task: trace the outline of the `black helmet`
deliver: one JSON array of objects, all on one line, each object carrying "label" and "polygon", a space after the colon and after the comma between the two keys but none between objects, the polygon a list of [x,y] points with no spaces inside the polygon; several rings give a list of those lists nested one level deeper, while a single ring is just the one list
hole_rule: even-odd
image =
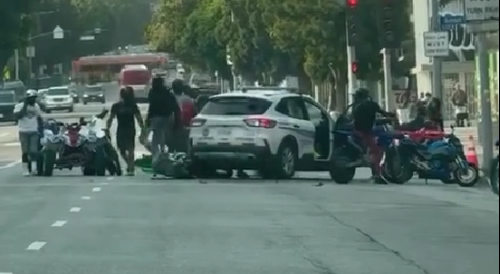
[{"label": "black helmet", "polygon": [[370,92],[365,88],[358,88],[354,93],[354,100],[362,100],[366,99],[370,97]]}]

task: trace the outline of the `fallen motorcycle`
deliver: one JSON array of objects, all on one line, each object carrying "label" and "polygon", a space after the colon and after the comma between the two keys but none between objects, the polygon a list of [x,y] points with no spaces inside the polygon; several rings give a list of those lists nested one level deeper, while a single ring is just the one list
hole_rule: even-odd
[{"label": "fallen motorcycle", "polygon": [[395,137],[395,142],[387,149],[381,162],[382,172],[382,176],[387,182],[398,184],[403,184],[407,182],[412,178],[415,171],[419,174],[419,178],[426,179],[436,179],[448,184],[457,184],[463,187],[472,187],[479,181],[479,173],[478,168],[468,162],[465,156],[461,142],[453,133],[447,134],[437,131],[424,131],[396,134]]},{"label": "fallen motorcycle", "polygon": [[[491,164],[490,167],[490,185],[492,190],[495,194],[499,195],[499,169],[499,156],[497,155],[495,159],[493,159]],[[499,140],[496,141],[496,147],[498,151],[499,145]]]}]

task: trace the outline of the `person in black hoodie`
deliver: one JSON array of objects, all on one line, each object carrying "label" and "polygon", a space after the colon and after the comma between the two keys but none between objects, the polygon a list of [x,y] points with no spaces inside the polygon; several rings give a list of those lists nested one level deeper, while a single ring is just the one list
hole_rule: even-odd
[{"label": "person in black hoodie", "polygon": [[163,78],[159,77],[155,77],[152,82],[152,87],[149,93],[149,106],[146,123],[153,133],[151,147],[151,151],[154,161],[165,149],[165,147],[176,127],[178,127],[180,122],[180,110],[175,97],[165,85]]}]

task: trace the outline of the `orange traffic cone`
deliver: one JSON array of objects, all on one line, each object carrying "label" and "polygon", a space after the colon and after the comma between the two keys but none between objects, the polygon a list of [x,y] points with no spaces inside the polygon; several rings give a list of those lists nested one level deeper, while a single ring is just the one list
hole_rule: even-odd
[{"label": "orange traffic cone", "polygon": [[475,146],[475,142],[473,136],[471,136],[473,135],[469,136],[469,142],[465,155],[468,162],[474,166],[474,167],[479,168],[479,164],[478,157]]}]

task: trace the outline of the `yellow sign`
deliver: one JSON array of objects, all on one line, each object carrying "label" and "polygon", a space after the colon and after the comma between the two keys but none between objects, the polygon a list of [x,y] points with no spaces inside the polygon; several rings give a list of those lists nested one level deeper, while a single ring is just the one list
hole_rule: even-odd
[{"label": "yellow sign", "polygon": [[6,66],[3,71],[3,79],[8,80],[6,79],[10,79],[10,71]]}]

